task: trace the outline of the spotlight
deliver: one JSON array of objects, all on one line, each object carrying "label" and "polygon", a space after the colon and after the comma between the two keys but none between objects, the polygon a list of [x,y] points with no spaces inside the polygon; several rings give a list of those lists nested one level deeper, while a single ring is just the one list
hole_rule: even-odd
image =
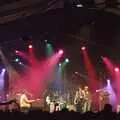
[{"label": "spotlight", "polygon": [[28,46],[30,49],[34,47],[31,45]]},{"label": "spotlight", "polygon": [[75,74],[78,74],[78,72],[75,72]]},{"label": "spotlight", "polygon": [[48,40],[45,40],[46,44]]},{"label": "spotlight", "polygon": [[86,48],[84,45],[82,48],[81,46],[81,50],[85,50]]},{"label": "spotlight", "polygon": [[7,70],[4,68],[3,67],[2,72],[5,72]]},{"label": "spotlight", "polygon": [[22,65],[22,62],[19,62],[20,65]]},{"label": "spotlight", "polygon": [[107,85],[110,85],[110,80],[108,79],[107,81]]},{"label": "spotlight", "polygon": [[96,90],[96,92],[99,92],[99,90]]},{"label": "spotlight", "polygon": [[61,56],[63,54],[63,50],[59,50],[58,52]]},{"label": "spotlight", "polygon": [[119,72],[119,68],[117,67],[115,68],[114,69],[115,72]]},{"label": "spotlight", "polygon": [[60,66],[63,64],[59,63],[59,67]]},{"label": "spotlight", "polygon": [[20,51],[16,50],[15,53],[18,53]]},{"label": "spotlight", "polygon": [[83,7],[83,5],[82,4],[78,4],[78,5],[75,6],[77,7]]},{"label": "spotlight", "polygon": [[67,59],[66,57],[65,62],[68,63],[69,61],[68,57]]},{"label": "spotlight", "polygon": [[20,60],[17,58],[16,57],[15,62],[18,62]]}]

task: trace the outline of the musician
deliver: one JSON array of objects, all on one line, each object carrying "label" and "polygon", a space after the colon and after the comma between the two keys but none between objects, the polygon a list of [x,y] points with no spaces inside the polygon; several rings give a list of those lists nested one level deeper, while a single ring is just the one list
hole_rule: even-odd
[{"label": "musician", "polygon": [[74,103],[76,106],[76,111],[78,112],[82,112],[83,104],[83,92],[81,88],[80,88],[76,91],[75,100],[74,98]]},{"label": "musician", "polygon": [[85,86],[83,92],[84,96],[83,94],[84,102],[83,112],[85,112],[90,111],[91,107],[91,104],[92,102],[90,93],[88,89],[88,86]]},{"label": "musician", "polygon": [[50,113],[53,113],[55,110],[55,103],[52,99],[52,95],[50,94],[49,93],[46,97],[46,102]]},{"label": "musician", "polygon": [[50,105],[51,100],[50,97],[51,96],[46,96],[46,101],[47,105]]},{"label": "musician", "polygon": [[20,108],[22,112],[28,112],[31,107],[31,103],[35,101],[36,100],[29,100],[27,96],[27,91],[23,90],[23,91],[20,96]]},{"label": "musician", "polygon": [[120,104],[118,104],[116,110],[117,113],[120,113]]},{"label": "musician", "polygon": [[101,90],[100,94],[99,95],[99,109],[100,111],[103,110],[105,105],[108,104],[109,104],[110,99],[109,96],[110,96],[109,92],[105,91],[106,90]]}]

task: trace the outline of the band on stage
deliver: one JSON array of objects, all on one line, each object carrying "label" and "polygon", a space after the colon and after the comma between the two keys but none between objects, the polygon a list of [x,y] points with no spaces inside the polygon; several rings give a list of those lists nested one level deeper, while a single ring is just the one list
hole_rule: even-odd
[{"label": "band on stage", "polygon": [[[29,93],[25,90],[23,90],[20,92],[14,95],[15,97],[14,99],[16,100],[20,107],[20,110],[23,111],[29,111],[33,105],[31,105],[37,102],[36,106],[38,106],[40,105],[38,104],[43,104],[41,106],[46,110],[47,110],[51,113],[55,111],[60,111],[64,109],[68,109],[70,111],[75,111],[85,113],[83,112],[92,111],[94,109],[93,104],[93,93],[91,93],[88,86],[84,86],[83,88],[80,87],[75,91],[72,93],[74,94],[70,94],[70,92],[66,92],[68,93],[64,95],[62,93],[54,92],[47,92],[47,94],[45,94],[43,99],[32,99],[32,97],[33,95]],[[105,105],[110,103],[110,94],[107,90],[103,89],[99,89],[101,90],[96,90],[95,93],[96,94],[98,95],[98,106],[99,104],[98,111],[99,111],[103,110]],[[13,106],[12,105],[8,105],[11,106],[8,108],[12,109]],[[8,97],[10,96],[8,95],[7,95],[8,99],[12,99]],[[1,105],[0,107],[1,109]],[[119,108],[120,110],[120,107]]]}]

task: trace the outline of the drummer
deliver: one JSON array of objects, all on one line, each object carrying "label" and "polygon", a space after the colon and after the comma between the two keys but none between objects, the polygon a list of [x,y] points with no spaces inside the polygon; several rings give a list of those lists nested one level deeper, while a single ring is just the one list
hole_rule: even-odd
[{"label": "drummer", "polygon": [[64,100],[62,96],[59,98],[59,111],[60,111],[65,108],[66,108],[66,101]]}]

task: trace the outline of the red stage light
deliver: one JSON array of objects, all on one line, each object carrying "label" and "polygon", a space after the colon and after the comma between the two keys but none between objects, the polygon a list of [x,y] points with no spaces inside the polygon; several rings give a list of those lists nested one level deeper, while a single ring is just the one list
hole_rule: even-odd
[{"label": "red stage light", "polygon": [[119,68],[115,67],[117,68],[114,68],[115,73],[116,72],[119,72]]},{"label": "red stage light", "polygon": [[30,45],[29,44],[29,48],[32,48],[34,46]]},{"label": "red stage light", "polygon": [[63,54],[63,50],[59,50],[58,52],[61,56]]},{"label": "red stage light", "polygon": [[82,48],[81,46],[81,50],[85,50],[86,48],[84,45]]}]

